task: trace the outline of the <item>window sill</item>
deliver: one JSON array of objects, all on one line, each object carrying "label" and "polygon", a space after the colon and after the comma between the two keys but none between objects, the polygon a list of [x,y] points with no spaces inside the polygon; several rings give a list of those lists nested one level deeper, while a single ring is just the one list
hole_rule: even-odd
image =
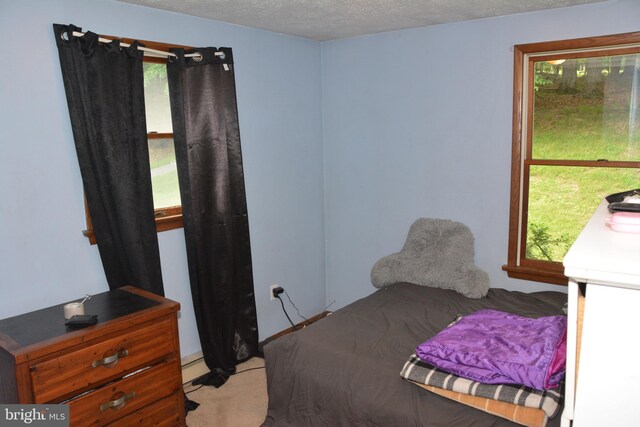
[{"label": "window sill", "polygon": [[[177,208],[178,212],[176,213],[172,212],[166,213],[162,216],[156,216],[156,226],[157,232],[161,232],[175,229],[184,227],[183,226],[181,208],[179,207]],[[91,245],[96,245],[96,240],[95,235],[91,224],[89,224],[87,230],[83,230],[83,235],[88,238]],[[175,209],[174,207],[169,209]]]},{"label": "window sill", "polygon": [[533,281],[558,285],[562,285],[566,286],[568,283],[567,277],[563,274],[563,270],[561,264],[559,268],[545,269],[535,267],[508,265],[503,265],[501,270],[507,271],[508,277],[516,279]]}]

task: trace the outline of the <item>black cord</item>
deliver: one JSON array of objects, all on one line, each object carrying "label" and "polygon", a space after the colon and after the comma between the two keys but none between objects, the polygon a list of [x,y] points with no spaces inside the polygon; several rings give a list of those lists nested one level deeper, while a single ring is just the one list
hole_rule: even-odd
[{"label": "black cord", "polygon": [[242,373],[254,370],[263,369],[265,369],[265,366],[261,366],[259,367],[249,368],[242,371],[237,372],[232,375],[237,375]]},{"label": "black cord", "polygon": [[[237,372],[231,375],[237,375],[246,372],[254,370],[263,369],[265,369],[265,366],[261,366],[259,367],[249,368],[242,371]],[[187,392],[185,392],[185,395],[196,391],[200,389],[205,385],[203,384],[196,388]]]},{"label": "black cord", "polygon": [[203,384],[201,385],[197,388],[189,391],[184,393],[186,394],[185,395],[196,391],[203,387],[205,385]]},{"label": "black cord", "polygon": [[[297,312],[298,316],[306,321],[306,324],[302,323],[300,329],[311,324],[311,321],[302,315],[296,305],[295,305],[290,297],[287,292],[283,289],[284,294],[286,295],[290,303],[294,308]],[[335,300],[330,303],[324,308],[323,312],[327,310],[330,306],[336,302]],[[291,320],[288,315],[287,316],[287,317],[292,325],[295,332],[296,328],[296,327]],[[285,314],[287,314],[284,308],[283,302],[278,295],[276,297],[281,300],[280,301],[283,306],[283,309],[285,312]]]},{"label": "black cord", "polygon": [[325,307],[323,310],[323,312],[327,310],[330,306],[334,304],[336,302],[335,300],[333,301],[326,306]]},{"label": "black cord", "polygon": [[276,295],[276,297],[280,302],[282,306],[283,311],[293,328],[295,328],[295,326],[291,319],[290,318],[284,306],[284,304],[282,300],[279,295]]},{"label": "black cord", "polygon": [[284,292],[288,299],[291,304],[297,312],[298,316],[308,322],[306,323],[309,324],[309,319],[308,319],[300,314],[300,312],[296,305],[295,305],[286,291],[285,289]]}]

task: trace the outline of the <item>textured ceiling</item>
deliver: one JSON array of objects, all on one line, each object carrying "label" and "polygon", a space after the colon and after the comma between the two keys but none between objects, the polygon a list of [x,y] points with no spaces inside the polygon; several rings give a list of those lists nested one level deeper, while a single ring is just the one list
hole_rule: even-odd
[{"label": "textured ceiling", "polygon": [[605,0],[118,0],[123,2],[191,15],[234,24],[256,28],[321,41],[345,38],[388,31],[426,26],[444,23],[490,17],[597,2]]}]

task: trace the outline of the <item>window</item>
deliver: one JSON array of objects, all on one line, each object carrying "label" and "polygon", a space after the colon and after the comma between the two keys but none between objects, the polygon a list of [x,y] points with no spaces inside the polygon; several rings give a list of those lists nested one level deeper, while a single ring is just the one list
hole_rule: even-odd
[{"label": "window", "polygon": [[[149,56],[145,54],[143,66],[147,133],[154,203],[157,231],[164,231],[182,227],[182,213],[174,146],[166,67],[166,58],[162,57]],[[188,47],[147,41],[140,41],[148,48],[166,52],[171,48],[182,48],[189,49]],[[88,229],[83,232],[89,239],[91,244],[95,244],[95,238],[88,210],[85,202],[85,210]],[[131,44],[134,40],[107,36],[100,36],[109,39],[118,39]]]},{"label": "window", "polygon": [[566,285],[567,280],[563,273],[562,259],[605,195],[640,187],[640,32],[617,35],[515,46],[512,169],[508,263],[502,267],[514,278]]}]

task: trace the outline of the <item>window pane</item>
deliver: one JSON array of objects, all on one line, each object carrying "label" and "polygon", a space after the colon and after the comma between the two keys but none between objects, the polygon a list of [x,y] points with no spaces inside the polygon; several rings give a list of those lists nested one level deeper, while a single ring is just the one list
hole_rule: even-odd
[{"label": "window pane", "polygon": [[538,166],[531,166],[528,208],[527,241],[526,258],[560,262],[596,209],[606,195],[638,187],[640,180],[640,169],[613,168]]},{"label": "window pane", "polygon": [[145,102],[147,129],[147,133],[157,132],[158,133],[173,133],[172,127],[166,66],[165,64],[143,63],[144,71],[144,82]]},{"label": "window pane", "polygon": [[640,160],[640,54],[633,54],[552,61],[537,61],[534,67],[533,159],[607,160],[636,161]]},{"label": "window pane", "polygon": [[[151,138],[148,140],[154,202],[154,208],[158,209],[181,205],[178,182],[174,147],[172,138],[164,139]],[[166,68],[165,64],[144,63],[145,108],[148,133],[173,133],[172,127]]]},{"label": "window pane", "polygon": [[164,208],[174,206],[181,206],[181,201],[179,191],[178,179],[173,139],[148,139],[150,159],[154,205],[154,209]]}]

